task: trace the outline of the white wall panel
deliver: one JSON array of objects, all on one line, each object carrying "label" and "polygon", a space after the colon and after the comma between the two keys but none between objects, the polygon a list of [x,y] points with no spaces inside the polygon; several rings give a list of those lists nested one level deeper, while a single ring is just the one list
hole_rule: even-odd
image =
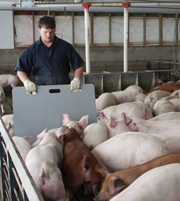
[{"label": "white wall panel", "polygon": [[35,23],[35,41],[39,39],[40,35],[39,31],[38,24],[40,18],[44,16],[42,15],[43,16],[39,15],[35,15],[34,17]]},{"label": "white wall panel", "polygon": [[109,18],[107,17],[94,17],[94,44],[109,44]]},{"label": "white wall panel", "polygon": [[173,41],[175,41],[175,18],[163,18],[162,21],[162,25],[163,23],[162,28],[163,29],[162,33],[163,37],[162,35],[162,40],[163,44],[173,44]]},{"label": "white wall panel", "polygon": [[180,18],[178,18],[178,41],[180,41]]},{"label": "white wall panel", "polygon": [[111,17],[111,43],[114,44],[119,44],[123,45],[124,29],[124,18],[122,17]]},{"label": "white wall panel", "polygon": [[63,39],[64,40],[70,43],[71,45],[72,43],[72,16],[55,16],[56,26],[56,36]]},{"label": "white wall panel", "polygon": [[154,17],[148,18],[147,16],[146,21],[146,45],[159,45],[159,18],[156,17],[152,18]]},{"label": "white wall panel", "polygon": [[16,31],[15,42],[15,47],[19,47],[28,46],[32,44],[33,42],[33,28],[32,19],[32,15],[15,15],[14,18],[14,23]]},{"label": "white wall panel", "polygon": [[129,20],[129,41],[130,45],[135,46],[142,46],[143,44],[143,18],[141,17],[130,17]]},{"label": "white wall panel", "polygon": [[1,26],[0,31],[0,49],[13,49],[14,47],[14,39],[13,22],[13,11],[0,11],[0,28]]},{"label": "white wall panel", "polygon": [[74,32],[75,36],[74,35],[75,40],[75,44],[80,45],[80,44],[83,45],[85,44],[85,36],[84,21],[84,16],[75,16],[74,19],[74,30],[75,28]]}]

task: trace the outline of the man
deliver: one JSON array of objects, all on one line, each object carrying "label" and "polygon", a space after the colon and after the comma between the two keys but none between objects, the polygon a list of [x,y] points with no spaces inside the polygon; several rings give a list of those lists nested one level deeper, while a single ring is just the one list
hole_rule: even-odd
[{"label": "man", "polygon": [[[23,83],[25,87],[28,94],[38,91],[36,85],[47,85],[66,84],[70,84],[71,91],[75,90],[80,88],[80,79],[83,73],[84,69],[84,61],[71,45],[67,42],[55,36],[55,20],[49,16],[45,16],[41,18],[40,17],[38,27],[39,27],[40,37],[37,41],[27,48],[20,57],[15,69],[19,78]],[[75,71],[74,78],[70,83],[69,73],[71,68]],[[31,74],[35,77],[35,84],[28,79]]]}]

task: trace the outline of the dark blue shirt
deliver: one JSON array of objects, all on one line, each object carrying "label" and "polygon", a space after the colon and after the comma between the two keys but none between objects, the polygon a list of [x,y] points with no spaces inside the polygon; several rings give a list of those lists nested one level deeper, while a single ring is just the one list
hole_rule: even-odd
[{"label": "dark blue shirt", "polygon": [[84,65],[84,61],[83,60],[73,47],[72,45],[65,41],[55,36],[55,38],[53,42],[50,47],[47,47],[42,43],[41,38],[26,49],[20,57],[15,69],[15,72],[20,71],[24,72],[29,76],[30,76],[32,72],[32,75],[35,76],[35,83],[38,85],[44,85],[65,84],[69,84],[70,82],[69,73],[71,69],[70,70],[71,67],[74,71]]}]

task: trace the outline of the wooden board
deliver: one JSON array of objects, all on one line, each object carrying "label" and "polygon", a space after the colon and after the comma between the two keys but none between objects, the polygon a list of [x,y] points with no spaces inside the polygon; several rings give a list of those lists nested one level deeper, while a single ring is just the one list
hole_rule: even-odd
[{"label": "wooden board", "polygon": [[31,136],[31,144],[36,141],[37,134],[41,133],[45,128],[49,129],[58,128],[62,126],[62,114],[69,114],[72,120],[79,121],[81,117],[85,115],[89,115],[88,124],[97,122],[96,110],[95,101],[95,94],[94,85],[90,84],[81,84],[82,92],[70,92],[70,85],[56,85],[42,86],[38,86],[38,94],[27,95],[24,87],[15,87],[13,90],[13,105],[14,121],[15,135],[23,137],[24,136]]}]

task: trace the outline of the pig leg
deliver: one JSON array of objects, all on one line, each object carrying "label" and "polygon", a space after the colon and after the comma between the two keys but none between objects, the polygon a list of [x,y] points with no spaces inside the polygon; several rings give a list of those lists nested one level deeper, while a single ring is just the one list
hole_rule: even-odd
[{"label": "pig leg", "polygon": [[6,113],[4,109],[4,105],[2,104],[1,103],[1,108],[2,114],[5,114]]}]

